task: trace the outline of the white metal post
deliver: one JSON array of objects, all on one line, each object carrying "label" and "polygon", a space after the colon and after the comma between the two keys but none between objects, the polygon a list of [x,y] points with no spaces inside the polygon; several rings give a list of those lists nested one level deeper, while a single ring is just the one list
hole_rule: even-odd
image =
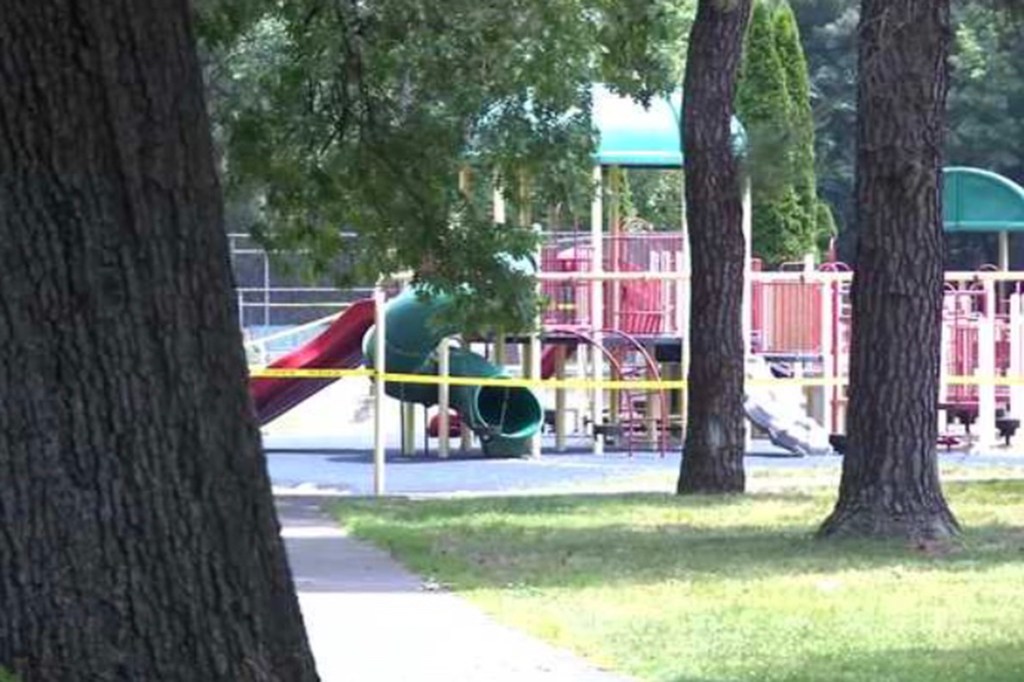
[{"label": "white metal post", "polygon": [[[449,415],[450,393],[450,385],[442,382],[438,387],[438,454],[440,458],[447,458],[450,453],[449,431],[450,427]],[[450,339],[444,337],[438,347],[438,376],[446,380],[450,375]]]},{"label": "white metal post", "polygon": [[[540,337],[538,332],[535,331],[530,334],[528,348],[529,352],[528,354],[529,364],[528,373],[531,380],[541,380],[541,358],[542,354]],[[542,444],[542,428],[530,439],[530,457],[537,458],[541,456]]]},{"label": "white metal post", "polygon": [[501,225],[506,222],[506,206],[503,193],[499,185],[495,183],[492,194],[492,208],[493,220],[495,224]]},{"label": "white metal post", "polygon": [[1024,362],[1022,362],[1022,353],[1024,353],[1024,330],[1021,325],[1024,320],[1021,308],[1023,299],[1020,293],[1013,293],[1010,298],[1010,375],[1015,380],[1010,389],[1010,414],[1019,420],[1024,414],[1024,384],[1018,383],[1024,370]]},{"label": "white metal post", "polygon": [[[949,393],[948,389],[949,363],[950,346],[952,340],[951,335],[952,327],[951,323],[947,323],[944,309],[941,318],[940,336],[940,367],[939,394],[938,398],[940,405],[947,403]],[[940,430],[944,430],[948,422],[948,411],[941,407],[939,411],[940,425]],[[954,298],[954,306],[956,302]]]},{"label": "white metal post", "polygon": [[1009,245],[1009,233],[1006,231],[1002,231],[998,233],[998,266],[1001,271],[1009,271],[1009,256],[1010,252]]},{"label": "white metal post", "polygon": [[976,429],[978,438],[977,445],[981,450],[992,446],[995,429],[996,412],[995,385],[991,382],[995,375],[995,282],[991,279],[984,281],[984,314],[979,321],[978,340],[979,353],[978,374],[982,381],[978,387],[979,407]]},{"label": "white metal post", "polygon": [[[531,380],[538,381],[542,379],[542,348],[541,335],[543,324],[542,310],[538,308],[533,321],[533,326],[529,338],[529,376]],[[543,414],[542,417],[542,427],[530,440],[530,457],[539,458],[542,452],[543,424]],[[542,263],[543,247],[539,242],[534,253],[538,271]],[[535,283],[535,295],[539,301],[543,293],[541,280],[537,279]],[[539,239],[540,226],[535,224],[532,229]]]},{"label": "white metal post", "polygon": [[[555,437],[555,450],[562,453],[566,448],[566,388],[559,387],[555,389],[555,413],[554,417]],[[556,347],[554,359],[555,365],[555,376],[558,381],[565,380],[566,346],[559,343]]]},{"label": "white metal post", "polygon": [[374,393],[374,455],[374,495],[381,495],[385,494],[385,461],[386,447],[384,423],[385,374],[386,370],[385,356],[387,351],[385,339],[386,329],[385,293],[382,287],[376,286],[373,293],[375,330],[374,343],[374,370],[375,374]]},{"label": "white metal post", "polygon": [[[749,176],[744,178],[742,186],[742,227],[744,243],[742,319],[742,329],[744,372],[748,366],[752,347],[752,222],[752,195],[751,182]],[[745,434],[744,445],[747,452],[751,451],[752,429],[749,423],[745,423]]]},{"label": "white metal post", "polygon": [[415,453],[415,435],[416,431],[415,426],[416,422],[415,407],[415,403],[401,402],[400,407],[402,438],[402,454],[409,457]]},{"label": "white metal post", "polygon": [[[678,303],[681,309],[680,314],[679,336],[681,341],[679,370],[680,374],[679,378],[685,381],[688,377],[690,344],[689,340],[690,334],[692,279],[691,250],[688,228],[685,188],[685,169],[681,175],[681,185],[680,189],[681,207],[682,256],[680,266],[681,277],[679,284],[680,297]],[[686,425],[688,388],[680,388],[679,393],[680,425],[680,438],[685,438],[685,432],[681,429]]]},{"label": "white metal post", "polygon": [[837,386],[829,384],[828,380],[834,377],[836,346],[836,340],[833,333],[835,309],[833,297],[834,289],[838,284],[830,277],[821,282],[821,341],[822,376],[825,381],[822,387],[822,427],[830,434],[835,432],[835,403],[838,393]]},{"label": "white metal post", "polygon": [[494,362],[495,364],[503,367],[507,362],[507,346],[504,334],[499,333],[494,343]]},{"label": "white metal post", "polygon": [[[582,343],[576,345],[575,370],[575,377],[586,378],[592,376],[591,366],[592,356],[589,347]],[[574,427],[575,432],[585,431],[585,418],[578,412],[576,415],[576,421]],[[584,395],[590,396],[593,392],[589,392]],[[589,403],[585,406],[589,409],[590,405]]]},{"label": "white metal post", "polygon": [[[602,167],[598,164],[593,170],[594,191],[591,210],[591,271],[597,275],[603,271],[603,200]],[[602,381],[604,376],[604,359],[600,350],[603,345],[601,330],[603,326],[603,283],[598,279],[591,281],[590,300],[590,313],[594,346],[591,350],[592,361],[591,366],[593,381]],[[592,425],[595,429],[603,423],[603,389],[596,387],[591,390]],[[604,440],[602,435],[595,432],[593,440],[593,453],[599,455],[604,453]]]},{"label": "white metal post", "polygon": [[[468,424],[464,421],[460,421],[460,443],[459,448],[461,453],[467,453],[472,449],[473,443],[473,433]],[[469,342],[463,337],[459,337],[459,345],[466,350],[471,350]]]}]

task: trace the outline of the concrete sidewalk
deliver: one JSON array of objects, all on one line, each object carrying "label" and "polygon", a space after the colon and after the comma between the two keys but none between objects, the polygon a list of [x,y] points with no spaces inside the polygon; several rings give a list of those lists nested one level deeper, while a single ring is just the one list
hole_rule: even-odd
[{"label": "concrete sidewalk", "polygon": [[309,637],[323,682],[402,682],[409,681],[480,682],[529,681],[624,682],[626,678],[598,670],[581,659],[498,623],[464,600],[452,594],[426,589],[422,579],[404,569],[385,553],[364,542],[349,537],[321,511],[322,498],[278,498],[280,520]]}]

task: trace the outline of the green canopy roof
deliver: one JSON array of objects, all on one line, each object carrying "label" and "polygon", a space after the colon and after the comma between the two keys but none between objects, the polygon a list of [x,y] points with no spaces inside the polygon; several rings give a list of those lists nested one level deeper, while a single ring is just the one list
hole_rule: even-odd
[{"label": "green canopy roof", "polygon": [[[683,164],[681,137],[682,107],[682,92],[677,91],[668,97],[655,97],[647,108],[628,97],[621,96],[600,85],[595,85],[592,91],[592,120],[599,133],[599,143],[595,158],[602,165],[614,165],[638,167],[682,168]],[[734,149],[737,154],[742,154],[746,145],[745,130],[734,116],[732,123]]]},{"label": "green canopy roof", "polygon": [[1024,231],[1024,188],[1004,176],[981,169],[965,167],[946,167],[944,171],[943,203],[944,229],[948,232],[987,232]]}]

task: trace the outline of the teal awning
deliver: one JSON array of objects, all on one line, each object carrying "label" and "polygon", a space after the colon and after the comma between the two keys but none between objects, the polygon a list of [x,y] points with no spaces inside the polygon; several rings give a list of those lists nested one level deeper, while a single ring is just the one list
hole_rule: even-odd
[{"label": "teal awning", "polygon": [[981,169],[965,167],[946,167],[944,171],[943,204],[944,229],[948,232],[989,232],[1024,231],[1024,188],[1002,175]]},{"label": "teal awning", "polygon": [[[683,164],[681,136],[682,110],[682,92],[677,91],[668,97],[655,97],[647,108],[628,97],[621,96],[600,85],[595,85],[592,91],[592,121],[599,134],[598,148],[595,157],[598,164],[640,167],[681,168]],[[746,146],[745,130],[735,116],[732,121],[734,147],[737,154],[742,154]]]}]

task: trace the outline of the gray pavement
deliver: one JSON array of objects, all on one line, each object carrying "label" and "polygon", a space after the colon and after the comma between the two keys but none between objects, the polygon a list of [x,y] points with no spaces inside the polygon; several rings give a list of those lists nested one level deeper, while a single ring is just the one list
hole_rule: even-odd
[{"label": "gray pavement", "polygon": [[[389,452],[386,468],[386,489],[389,494],[408,495],[428,495],[491,494],[626,490],[669,491],[673,488],[681,457],[677,451],[662,456],[656,452],[609,452],[602,456],[577,453],[546,453],[539,459],[487,459],[457,456],[444,460],[434,457],[405,457]],[[268,469],[277,494],[333,494],[372,495],[373,466],[369,451],[354,448],[325,450],[281,451],[268,453]],[[841,457],[834,456],[795,458],[765,444],[754,454],[745,457],[745,467],[750,475],[766,470],[840,471]],[[939,454],[940,462],[967,468],[1003,467],[1024,469],[1024,456],[1020,453],[995,452],[982,454],[954,452]]]},{"label": "gray pavement", "polygon": [[[319,507],[327,497],[371,493],[373,465],[365,449],[325,449],[318,452],[276,452],[267,457],[293,573],[312,646],[323,682],[393,682],[418,681],[471,682],[539,681],[622,682],[625,678],[599,670],[576,657],[495,622],[463,599],[435,588],[397,564],[388,554],[346,535]],[[547,455],[540,459],[483,460],[476,458],[406,458],[391,452],[387,468],[388,493],[418,496],[474,494],[605,491],[620,485],[648,490],[671,484],[679,465],[680,454],[634,453],[613,452],[601,457],[576,453]],[[838,473],[839,457],[791,458],[774,451],[746,457],[747,470],[797,468]],[[941,453],[942,462],[970,467],[1024,467],[1024,457],[1018,453]]]},{"label": "gray pavement", "polygon": [[578,657],[498,623],[461,598],[437,589],[401,566],[386,553],[346,535],[319,507],[321,500],[311,497],[282,497],[277,499],[282,529],[310,641],[323,682],[435,682],[503,682],[508,681],[625,682],[626,678],[599,670]]}]

